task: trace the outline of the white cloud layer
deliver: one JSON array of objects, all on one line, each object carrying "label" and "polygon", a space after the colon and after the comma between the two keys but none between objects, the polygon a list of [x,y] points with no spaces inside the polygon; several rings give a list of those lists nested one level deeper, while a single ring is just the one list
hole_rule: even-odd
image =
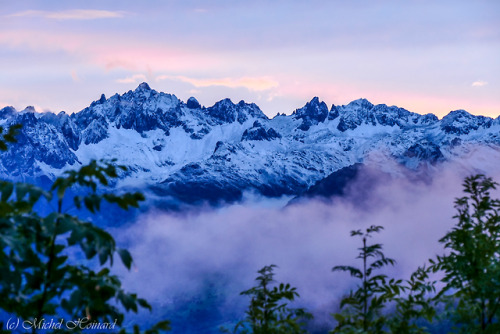
[{"label": "white cloud layer", "polygon": [[19,12],[13,14],[7,15],[10,17],[38,17],[47,19],[60,20],[92,20],[97,19],[116,18],[120,18],[124,16],[124,12],[118,11],[97,10],[75,9],[74,10],[56,11],[30,10]]},{"label": "white cloud layer", "polygon": [[[330,272],[334,265],[360,265],[356,258],[360,240],[348,236],[351,230],[365,228],[371,225],[382,225],[386,229],[370,241],[383,243],[385,254],[398,262],[391,275],[406,279],[419,266],[444,251],[438,241],[454,224],[454,199],[462,195],[462,182],[465,174],[462,164],[450,164],[435,173],[432,181],[418,181],[399,178],[379,183],[378,187],[366,188],[368,183],[361,177],[354,188],[364,192],[366,202],[361,209],[350,200],[339,200],[329,203],[314,201],[286,208],[252,205],[237,205],[217,210],[185,215],[158,213],[153,212],[140,218],[133,226],[116,231],[119,240],[129,245],[136,264],[136,271],[126,276],[126,285],[158,305],[172,303],[180,296],[200,296],[210,277],[215,277],[224,288],[225,304],[216,306],[223,312],[240,310],[242,314],[248,300],[238,294],[253,285],[256,271],[265,265],[278,264],[276,280],[296,286],[301,296],[300,303],[314,313],[319,322],[332,321],[328,314],[335,311],[341,296],[356,282],[346,274]],[[491,164],[484,164],[485,171],[499,181],[500,169]],[[466,165],[477,166],[476,157],[470,157]],[[362,174],[371,179],[377,174]]]},{"label": "white cloud layer", "polygon": [[231,88],[238,88],[242,87],[246,88],[251,91],[263,91],[278,87],[279,83],[275,80],[271,78],[267,77],[248,77],[234,78],[230,77],[222,78],[198,79],[184,76],[177,76],[161,75],[156,78],[159,81],[168,79],[171,80],[176,80],[188,83],[196,87],[200,87],[221,86]]},{"label": "white cloud layer", "polygon": [[482,80],[478,80],[478,81],[473,82],[471,86],[474,87],[482,87],[487,85],[489,83],[487,82]]}]

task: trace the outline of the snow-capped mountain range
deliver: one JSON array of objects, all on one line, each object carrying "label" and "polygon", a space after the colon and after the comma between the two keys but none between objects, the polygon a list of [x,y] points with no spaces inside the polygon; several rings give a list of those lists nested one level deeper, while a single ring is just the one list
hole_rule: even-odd
[{"label": "snow-capped mountain range", "polygon": [[[143,82],[135,90],[107,98],[103,95],[82,111],[69,115],[65,113],[37,113],[31,106],[20,112],[9,106],[0,110],[0,126],[6,127],[20,122],[23,126],[17,142],[1,155],[0,175],[10,179],[35,179],[46,177],[53,178],[65,170],[75,168],[94,159],[117,159],[117,163],[129,166],[129,172],[123,175],[118,185],[147,188],[160,197],[172,197],[185,202],[231,200],[239,199],[244,191],[253,191],[266,196],[298,195],[341,168],[364,162],[376,152],[410,170],[435,166],[445,161],[457,160],[470,153],[473,147],[480,146],[494,152],[500,152],[500,119],[472,115],[463,110],[453,111],[440,120],[433,114],[420,115],[395,106],[374,105],[365,99],[356,100],[346,105],[329,107],[316,97],[288,116],[280,113],[270,120],[255,104],[241,101],[235,105],[230,99],[222,100],[210,107],[202,107],[193,96],[184,102],[173,95],[157,92]],[[378,159],[378,164],[384,164],[384,159]]]}]

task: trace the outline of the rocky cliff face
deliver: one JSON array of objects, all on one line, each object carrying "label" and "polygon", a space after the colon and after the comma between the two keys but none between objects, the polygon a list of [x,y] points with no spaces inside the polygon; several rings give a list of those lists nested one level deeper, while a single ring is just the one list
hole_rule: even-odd
[{"label": "rocky cliff face", "polygon": [[480,145],[496,151],[500,151],[500,119],[472,115],[463,110],[453,111],[440,120],[432,114],[420,115],[394,106],[374,105],[365,99],[360,99],[343,106],[328,106],[316,97],[289,116],[279,115],[270,120],[255,104],[242,101],[236,104],[227,98],[209,107],[204,107],[193,97],[186,102],[180,101],[176,96],[152,90],[145,82],[132,91],[107,98],[103,95],[80,112],[71,115],[47,113],[41,114],[30,108],[18,112],[9,106],[0,110],[0,124],[4,127],[20,122],[23,127],[17,143],[1,156],[0,171],[1,177],[19,180],[44,176],[52,178],[67,169],[74,168],[93,159],[116,158],[118,163],[130,166],[130,172],[123,176],[118,185],[146,187],[162,197],[170,197],[190,202],[207,200],[213,202],[238,200],[246,189],[267,196],[297,195],[336,171],[356,163],[363,163],[372,152],[383,152],[387,157],[412,170],[425,166],[434,166],[446,161],[459,159],[470,151],[471,145]]}]

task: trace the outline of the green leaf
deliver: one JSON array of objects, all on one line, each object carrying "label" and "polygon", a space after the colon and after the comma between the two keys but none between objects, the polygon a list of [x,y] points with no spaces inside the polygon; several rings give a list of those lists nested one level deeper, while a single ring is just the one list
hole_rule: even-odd
[{"label": "green leaf", "polygon": [[129,250],[123,249],[117,249],[117,251],[123,263],[126,267],[126,268],[130,270],[132,262],[132,257],[128,251]]},{"label": "green leaf", "polygon": [[153,328],[156,329],[160,330],[167,331],[171,330],[170,323],[170,321],[166,320],[165,321],[161,321],[156,324],[155,324]]},{"label": "green leaf", "polygon": [[73,200],[74,204],[78,210],[79,209],[81,208],[81,203],[82,199],[81,196],[74,196]]},{"label": "green leaf", "polygon": [[134,294],[128,294],[121,292],[120,291],[118,298],[127,311],[131,310],[135,312],[137,312],[137,308],[136,299]]},{"label": "green leaf", "polygon": [[11,196],[13,192],[14,188],[14,187],[13,183],[9,182],[3,181],[1,185],[0,192],[1,190],[1,200],[2,202],[6,202]]},{"label": "green leaf", "polygon": [[28,192],[30,185],[22,183],[17,183],[16,186],[16,197],[18,201],[20,201],[24,199],[24,198]]},{"label": "green leaf", "polygon": [[149,310],[150,311],[152,311],[152,307],[151,306],[145,299],[139,298],[138,297],[137,301],[140,306]]},{"label": "green leaf", "polygon": [[90,197],[87,196],[83,198],[85,206],[91,213],[95,213],[94,204]]},{"label": "green leaf", "polygon": [[100,265],[101,265],[105,264],[110,254],[108,250],[104,248],[100,248],[98,252],[99,257],[99,261]]}]

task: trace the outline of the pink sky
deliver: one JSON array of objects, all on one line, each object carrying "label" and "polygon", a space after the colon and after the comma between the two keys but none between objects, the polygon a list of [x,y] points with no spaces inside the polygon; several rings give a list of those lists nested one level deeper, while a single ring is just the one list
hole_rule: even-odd
[{"label": "pink sky", "polygon": [[101,2],[95,1],[5,3],[0,9],[0,107],[11,105],[20,110],[31,104],[42,110],[77,112],[104,93],[110,95],[133,89],[142,81],[147,81],[153,89],[174,94],[184,100],[193,95],[206,106],[227,97],[236,102],[242,99],[257,103],[266,114],[290,113],[316,95],[329,104],[345,104],[362,96],[374,103],[397,105],[418,113],[434,113],[440,117],[455,109],[465,109],[472,113],[497,117],[500,113],[500,21],[497,16],[500,11],[500,2],[492,1],[407,1],[352,2],[336,1],[275,1],[271,3],[263,1],[150,1],[146,4],[130,1]]}]

